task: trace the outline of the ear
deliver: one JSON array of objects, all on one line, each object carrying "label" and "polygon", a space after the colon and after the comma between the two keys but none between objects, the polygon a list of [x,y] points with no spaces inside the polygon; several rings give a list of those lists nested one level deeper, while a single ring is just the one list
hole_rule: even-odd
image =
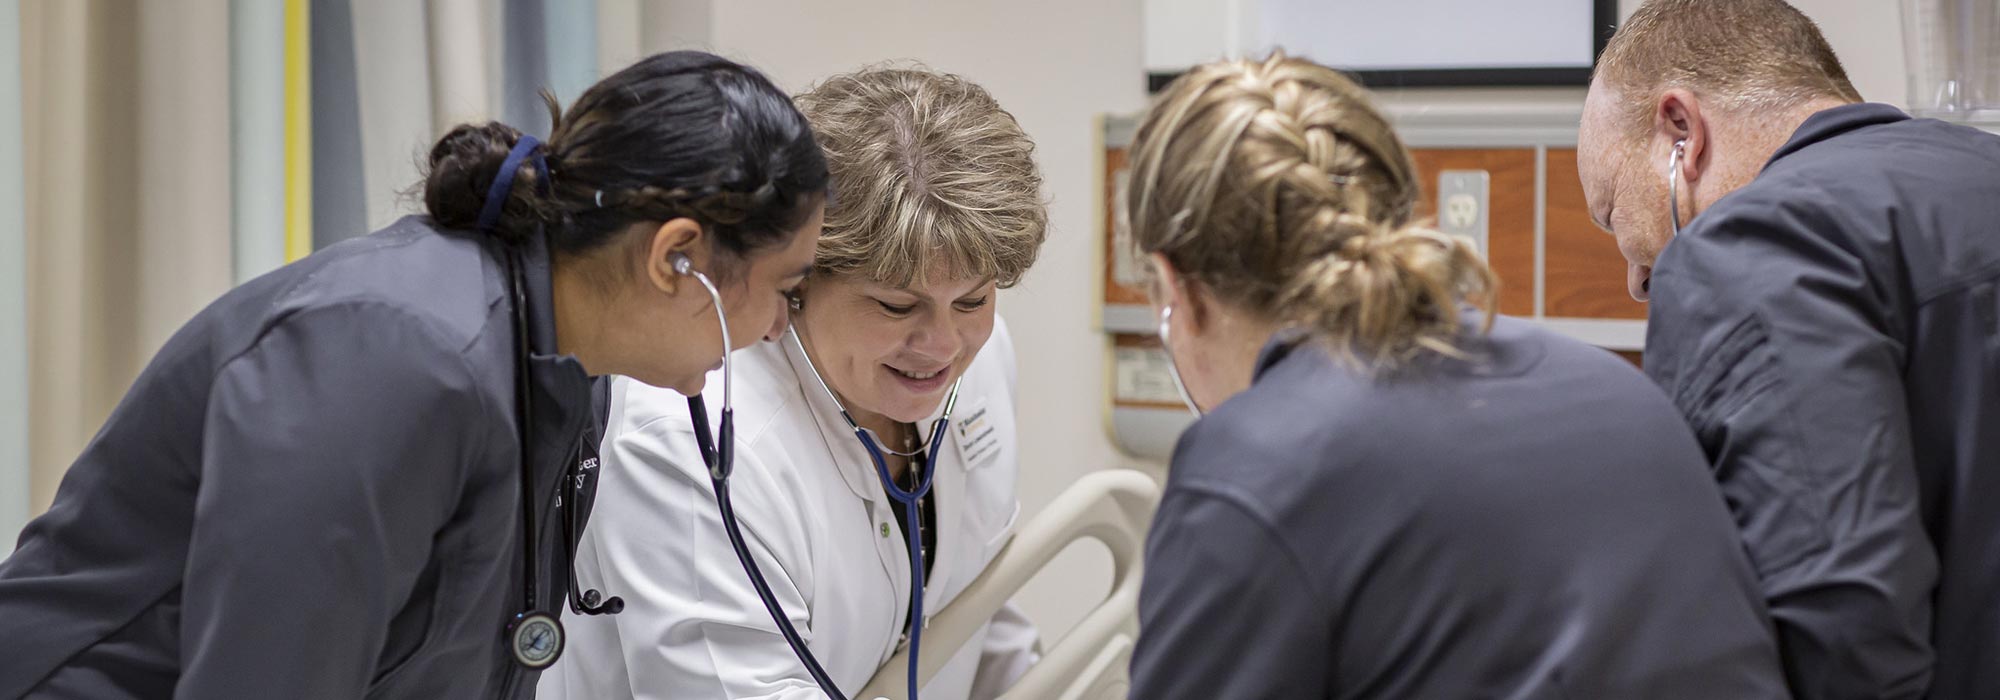
[{"label": "ear", "polygon": [[1163,253],[1154,252],[1148,255],[1148,259],[1153,268],[1152,280],[1149,291],[1156,313],[1161,307],[1170,306],[1175,309],[1175,316],[1181,319],[1195,333],[1201,332],[1208,317],[1207,301],[1197,284],[1183,276],[1173,265]]},{"label": "ear", "polygon": [[1681,175],[1689,183],[1695,183],[1704,171],[1706,151],[1712,137],[1699,100],[1693,93],[1685,89],[1675,88],[1662,93],[1656,105],[1655,123],[1657,139],[1663,139],[1668,147],[1667,154],[1671,158],[1673,143],[1684,142]]},{"label": "ear", "polygon": [[645,267],[648,278],[657,289],[668,294],[675,294],[683,281],[682,276],[673,269],[673,260],[676,255],[687,255],[697,269],[703,269],[708,264],[706,246],[697,244],[705,237],[700,223],[688,218],[675,218],[662,223],[653,233],[646,245],[647,254]]}]

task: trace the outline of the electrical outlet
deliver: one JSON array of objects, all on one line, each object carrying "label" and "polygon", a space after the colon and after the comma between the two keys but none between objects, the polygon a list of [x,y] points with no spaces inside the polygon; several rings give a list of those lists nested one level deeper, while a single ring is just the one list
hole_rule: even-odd
[{"label": "electrical outlet", "polygon": [[1487,253],[1489,215],[1490,173],[1484,170],[1445,170],[1440,173],[1437,190],[1437,224],[1441,232],[1464,237],[1474,242],[1482,256]]}]

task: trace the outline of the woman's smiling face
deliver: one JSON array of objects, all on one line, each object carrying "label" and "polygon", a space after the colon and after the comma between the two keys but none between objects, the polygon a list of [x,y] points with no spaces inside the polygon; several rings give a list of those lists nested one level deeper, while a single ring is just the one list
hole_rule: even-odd
[{"label": "woman's smiling face", "polygon": [[935,271],[909,286],[899,287],[860,279],[855,275],[813,277],[800,292],[802,306],[793,321],[818,370],[849,411],[859,418],[870,413],[903,423],[917,423],[936,411],[953,382],[960,377],[993,332],[996,284],[992,278],[951,278]]}]

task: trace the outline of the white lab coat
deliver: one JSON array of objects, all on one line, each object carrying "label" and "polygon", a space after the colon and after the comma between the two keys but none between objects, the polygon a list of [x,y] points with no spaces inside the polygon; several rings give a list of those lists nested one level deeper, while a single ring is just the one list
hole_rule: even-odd
[{"label": "white lab coat", "polygon": [[[625,611],[610,617],[564,616],[569,648],[538,684],[542,698],[764,698],[796,700],[824,698],[769,617],[728,544],[681,395],[621,378],[615,385],[596,506],[575,560],[580,586],[624,598]],[[907,549],[894,510],[864,449],[816,383],[790,339],[738,351],[733,357],[737,449],[730,494],[748,546],[797,630],[843,692],[853,694],[899,649],[911,583]],[[941,610],[973,580],[1009,538],[1018,517],[1013,348],[1007,328],[996,319],[995,331],[966,372],[933,483],[940,536],[923,606],[927,617]],[[923,700],[979,700],[995,697],[1039,657],[1035,629],[1010,605],[969,641],[922,691]],[[722,390],[720,372],[711,374],[705,390],[711,426],[718,425]]]}]

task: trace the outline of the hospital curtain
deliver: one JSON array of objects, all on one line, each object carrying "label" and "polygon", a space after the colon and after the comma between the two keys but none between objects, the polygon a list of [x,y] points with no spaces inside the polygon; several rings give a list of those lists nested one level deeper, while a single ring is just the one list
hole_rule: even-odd
[{"label": "hospital curtain", "polygon": [[45,508],[64,469],[97,428],[148,357],[180,323],[230,285],[227,53],[227,0],[180,0],[170,3],[106,0],[20,0],[19,12],[26,237],[25,242],[29,385],[31,504],[36,513]]},{"label": "hospital curtain", "polygon": [[[0,532],[14,532],[28,519],[33,488],[28,443],[28,348],[26,283],[26,238],[24,165],[22,124],[21,45],[19,0],[0,0]],[[0,544],[1,553],[10,545]]]},{"label": "hospital curtain", "polygon": [[[231,286],[325,245],[369,232],[422,207],[410,194],[427,149],[443,131],[460,122],[501,118],[543,136],[549,127],[536,91],[546,86],[570,101],[598,77],[653,51],[689,46],[688,36],[707,36],[704,0],[0,0],[0,12],[18,18],[22,197],[26,235],[20,236],[25,338],[28,509],[45,510],[65,470],[108,415],[143,365],[177,327]],[[0,400],[7,400],[5,367],[0,364]],[[5,323],[6,295],[0,292],[0,323]]]},{"label": "hospital curtain", "polygon": [[546,86],[567,101],[597,79],[596,0],[312,0],[313,243],[322,246],[373,230],[419,209],[414,190],[427,149],[442,133],[458,123],[500,119],[535,134],[546,135],[549,124],[537,92]]}]

